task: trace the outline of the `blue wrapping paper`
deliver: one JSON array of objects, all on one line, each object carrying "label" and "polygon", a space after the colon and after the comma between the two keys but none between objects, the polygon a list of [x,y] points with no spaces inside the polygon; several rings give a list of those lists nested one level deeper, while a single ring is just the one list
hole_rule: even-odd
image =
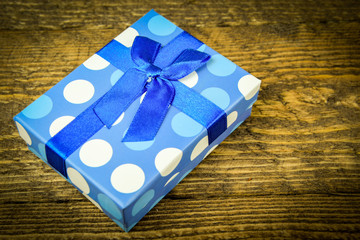
[{"label": "blue wrapping paper", "polygon": [[[257,79],[203,43],[197,50],[211,55],[210,61],[180,81],[224,110],[227,115],[227,130],[209,145],[207,130],[197,122],[176,108],[171,106],[154,140],[139,142],[121,142],[131,123],[138,108],[146,93],[134,101],[130,106],[117,120],[110,129],[104,127],[100,130],[66,159],[65,166],[69,181],[91,201],[127,232],[203,159],[250,115],[252,105],[256,101],[261,82]],[[21,112],[14,118],[21,137],[26,141],[30,150],[47,163],[45,145],[52,137],[108,91],[124,73],[96,53],[38,99]],[[183,31],[163,17],[152,10],[114,39],[125,47],[130,48],[136,36],[144,36],[166,45]],[[132,63],[124,59],[122,65],[130,67]]]}]

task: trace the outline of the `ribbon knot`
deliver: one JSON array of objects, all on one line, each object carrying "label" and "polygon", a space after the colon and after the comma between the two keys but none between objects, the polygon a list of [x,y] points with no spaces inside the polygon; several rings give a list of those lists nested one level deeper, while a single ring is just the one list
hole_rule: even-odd
[{"label": "ribbon knot", "polygon": [[138,69],[143,71],[147,74],[148,78],[154,78],[158,76],[160,76],[161,70],[162,72],[162,69],[152,64],[148,64],[150,65],[145,65],[138,68]]},{"label": "ribbon knot", "polygon": [[105,125],[110,128],[117,119],[130,105],[137,98],[146,91],[147,92],[123,140],[124,142],[146,141],[153,140],[157,133],[168,111],[169,105],[172,104],[175,94],[175,88],[170,81],[176,81],[188,75],[207,62],[211,58],[208,54],[191,49],[185,49],[176,57],[172,63],[162,68],[155,65],[157,61],[162,61],[157,58],[162,44],[148,38],[139,36],[135,38],[131,51],[131,57],[137,67],[128,69],[122,77],[117,82],[110,91],[106,93],[94,108],[94,112],[103,123]]}]

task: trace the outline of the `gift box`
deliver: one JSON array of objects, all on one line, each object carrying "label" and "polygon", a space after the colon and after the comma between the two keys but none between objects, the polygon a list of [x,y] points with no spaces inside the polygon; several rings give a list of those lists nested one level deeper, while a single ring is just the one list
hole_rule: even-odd
[{"label": "gift box", "polygon": [[127,232],[195,167],[250,115],[252,107],[257,98],[261,81],[152,10],[116,37],[52,88],[17,115],[14,119],[20,135],[26,142],[30,150],[77,188],[86,197],[123,229]]}]

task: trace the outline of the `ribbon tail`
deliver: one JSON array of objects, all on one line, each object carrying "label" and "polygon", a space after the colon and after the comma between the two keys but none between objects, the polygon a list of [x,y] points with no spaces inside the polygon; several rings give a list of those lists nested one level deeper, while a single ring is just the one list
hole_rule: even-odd
[{"label": "ribbon tail", "polygon": [[123,140],[123,142],[149,141],[154,139],[168,111],[169,106],[172,102],[175,94],[175,90],[171,82],[155,78],[149,83],[146,94],[143,101],[134,117],[132,122]]},{"label": "ribbon tail", "polygon": [[142,94],[147,78],[146,73],[143,72],[134,68],[130,68],[116,83],[100,100],[95,106],[93,110],[102,123],[108,127],[106,128],[111,128],[112,125],[118,118],[130,105],[134,100]]}]

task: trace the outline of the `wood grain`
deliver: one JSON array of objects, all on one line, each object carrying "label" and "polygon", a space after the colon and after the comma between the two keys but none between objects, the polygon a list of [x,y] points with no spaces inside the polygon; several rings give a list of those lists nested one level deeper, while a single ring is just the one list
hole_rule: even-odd
[{"label": "wood grain", "polygon": [[[286,239],[360,239],[360,55],[360,4],[356,1],[216,1],[176,0],[146,1],[12,1],[2,0],[0,6],[0,123],[0,239],[238,239],[242,238],[257,239],[269,238]],[[133,228],[130,233],[125,233],[69,184],[31,153],[20,138],[11,118],[50,88],[115,36],[152,8],[262,80],[261,92],[250,117]]]}]

